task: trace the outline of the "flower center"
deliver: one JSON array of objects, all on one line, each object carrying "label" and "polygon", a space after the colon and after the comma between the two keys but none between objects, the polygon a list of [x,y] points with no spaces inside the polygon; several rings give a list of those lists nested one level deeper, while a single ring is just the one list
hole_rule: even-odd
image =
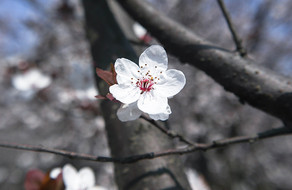
[{"label": "flower center", "polygon": [[142,95],[144,92],[148,92],[154,88],[152,87],[154,84],[153,80],[151,79],[143,78],[145,79],[139,80],[137,81],[136,85],[140,88],[141,92]]}]

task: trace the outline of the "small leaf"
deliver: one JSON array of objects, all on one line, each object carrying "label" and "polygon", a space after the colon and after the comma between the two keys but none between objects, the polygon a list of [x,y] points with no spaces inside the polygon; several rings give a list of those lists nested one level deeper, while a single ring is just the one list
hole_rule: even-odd
[{"label": "small leaf", "polygon": [[111,93],[108,93],[106,96],[109,100],[114,101],[115,99]]},{"label": "small leaf", "polygon": [[26,175],[25,182],[24,184],[25,190],[39,190],[41,186],[42,182],[45,177],[45,174],[41,171],[36,169],[34,170],[29,171]]},{"label": "small leaf", "polygon": [[56,179],[54,179],[50,178],[50,176],[48,172],[42,182],[42,184],[39,190],[64,190],[65,188],[62,177],[62,173],[60,173]]},{"label": "small leaf", "polygon": [[114,64],[111,64],[111,71],[113,75],[114,84],[117,84],[117,79],[116,81],[117,74],[115,70]]},{"label": "small leaf", "polygon": [[107,99],[107,97],[100,95],[96,95],[95,98],[100,99]]},{"label": "small leaf", "polygon": [[107,84],[111,86],[112,85],[116,84],[117,83],[116,78],[116,74],[113,66],[112,65],[111,71],[106,71],[99,68],[96,68],[96,72],[99,77],[104,80]]}]

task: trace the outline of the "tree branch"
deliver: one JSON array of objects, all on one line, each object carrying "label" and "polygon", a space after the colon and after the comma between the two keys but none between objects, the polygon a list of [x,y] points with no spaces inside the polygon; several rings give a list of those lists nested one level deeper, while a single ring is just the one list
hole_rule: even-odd
[{"label": "tree branch", "polygon": [[152,152],[130,156],[119,158],[107,157],[101,156],[97,156],[73,152],[58,149],[48,148],[41,146],[36,146],[21,144],[5,142],[0,142],[0,147],[14,149],[25,150],[29,151],[49,153],[67,157],[73,159],[86,160],[100,162],[110,162],[123,164],[127,164],[136,162],[141,160],[158,158],[159,157],[174,155],[181,155],[198,151],[205,151],[222,147],[224,147],[235,144],[246,143],[252,143],[256,141],[268,138],[284,135],[288,135],[292,134],[292,128],[288,127],[280,127],[282,128],[277,128],[265,131],[254,135],[246,136],[241,136],[223,139],[214,141],[210,143],[204,143],[206,144],[199,143],[195,143],[191,146],[185,148],[177,149],[171,149],[159,152]]},{"label": "tree branch", "polygon": [[245,49],[244,49],[242,45],[242,41],[238,36],[233,25],[231,18],[227,10],[223,1],[224,0],[217,0],[217,1],[222,12],[227,23],[229,29],[231,33],[236,46],[237,51],[239,52],[242,57],[244,57],[247,53]]},{"label": "tree branch", "polygon": [[243,102],[247,102],[251,105],[275,116],[285,121],[292,121],[292,79],[287,77],[282,76],[275,72],[256,64],[253,60],[247,58],[243,58],[235,53],[215,46],[195,34],[178,23],[159,13],[145,1],[139,0],[119,0],[119,2],[127,11],[130,15],[146,28],[151,35],[157,38],[168,51],[177,57],[183,62],[187,62],[192,65],[204,71],[227,90],[238,96]]},{"label": "tree branch", "polygon": [[165,129],[165,128],[158,124],[155,120],[151,119],[148,118],[142,115],[141,118],[142,118],[150,123],[162,132],[167,135],[171,138],[178,138],[180,141],[192,146],[196,145],[190,140],[189,140],[183,136],[174,131]]}]

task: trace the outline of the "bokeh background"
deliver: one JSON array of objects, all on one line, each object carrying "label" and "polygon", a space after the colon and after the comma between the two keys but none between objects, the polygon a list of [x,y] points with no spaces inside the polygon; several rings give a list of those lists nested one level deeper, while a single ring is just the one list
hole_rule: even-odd
[{"label": "bokeh background", "polygon": [[[99,107],[99,101],[94,98],[98,93],[95,87],[91,56],[84,30],[83,10],[81,1],[75,0],[0,0],[0,141],[4,141],[64,149],[89,154],[109,156],[110,152],[107,145],[105,126]],[[169,101],[173,112],[168,122],[170,127],[181,132],[196,142],[207,142],[226,137],[251,134],[282,125],[280,121],[260,111],[240,102],[233,94],[227,92],[204,73],[186,64],[182,65],[176,58],[169,55],[169,67],[181,70],[186,74],[187,84],[180,94]],[[219,190],[233,189],[244,190],[255,189],[262,190],[292,190],[292,161],[291,136],[269,139],[251,144],[242,144],[203,153],[199,152],[182,156],[188,176],[195,185],[194,190],[212,189]],[[248,51],[248,57],[255,59],[258,63],[285,75],[291,75],[292,69],[291,57],[292,43],[290,36],[292,36],[292,2],[288,0],[224,0],[230,13],[237,31]],[[78,168],[89,166],[94,169],[96,176],[96,183],[112,190],[116,189],[114,181],[112,164],[78,161],[50,154],[38,153],[0,148],[0,189],[22,189],[26,173],[31,169],[38,168],[44,171],[70,163]],[[147,0],[164,14],[181,23],[202,37],[226,49],[234,50],[235,46],[228,28],[216,1],[212,0]],[[138,39],[133,34],[131,26],[127,28],[119,11],[115,11],[129,39]],[[147,46],[133,44],[139,55]],[[150,44],[158,44],[153,37]],[[114,0],[108,0],[111,4]]]}]

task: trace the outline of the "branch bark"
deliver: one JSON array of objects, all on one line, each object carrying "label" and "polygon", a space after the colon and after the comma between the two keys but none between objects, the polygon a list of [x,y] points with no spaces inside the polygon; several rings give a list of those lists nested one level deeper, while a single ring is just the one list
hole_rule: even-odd
[{"label": "branch bark", "polygon": [[[93,70],[97,67],[104,69],[108,68],[110,63],[113,63],[118,57],[123,57],[137,62],[138,59],[126,38],[117,24],[107,4],[107,0],[82,0],[85,10],[86,30],[91,49],[92,54],[95,64]],[[146,152],[159,151],[173,148],[173,143],[168,137],[162,134],[148,123],[140,119],[132,122],[121,123],[116,117],[116,113],[118,106],[117,104],[109,101],[102,101],[101,107],[106,123],[107,136],[112,156],[117,158],[132,155],[142,154]],[[190,189],[187,179],[183,171],[183,167],[178,157],[174,156],[151,160],[146,160],[131,164],[115,164],[115,175],[117,184],[120,189],[130,190],[153,189]],[[97,78],[97,85],[100,93],[105,95],[108,91],[108,86]]]},{"label": "branch bark", "polygon": [[111,157],[97,156],[67,151],[65,150],[49,148],[41,146],[34,146],[30,145],[13,143],[5,142],[0,142],[0,147],[6,148],[23,150],[39,152],[50,153],[67,157],[73,159],[87,160],[91,161],[104,162],[110,162],[122,164],[131,164],[142,160],[151,159],[167,156],[174,155],[181,155],[198,151],[205,151],[218,148],[225,147],[235,144],[246,143],[252,143],[259,140],[285,135],[292,135],[292,128],[284,127],[280,127],[282,128],[277,128],[265,131],[257,134],[246,136],[240,136],[228,138],[223,139],[214,141],[210,143],[192,143],[194,144],[185,148],[177,149],[170,149],[162,151],[137,154],[129,156],[121,157]]},{"label": "branch bark", "polygon": [[158,39],[167,50],[177,57],[183,62],[187,62],[192,65],[204,71],[228,91],[234,93],[241,101],[246,102],[253,106],[277,117],[288,123],[292,121],[292,79],[287,77],[282,76],[275,72],[261,66],[249,58],[243,58],[238,54],[213,45],[213,44],[203,39],[183,26],[161,14],[152,7],[146,1],[138,0],[118,0],[119,2],[131,16],[144,26],[152,35]]}]

